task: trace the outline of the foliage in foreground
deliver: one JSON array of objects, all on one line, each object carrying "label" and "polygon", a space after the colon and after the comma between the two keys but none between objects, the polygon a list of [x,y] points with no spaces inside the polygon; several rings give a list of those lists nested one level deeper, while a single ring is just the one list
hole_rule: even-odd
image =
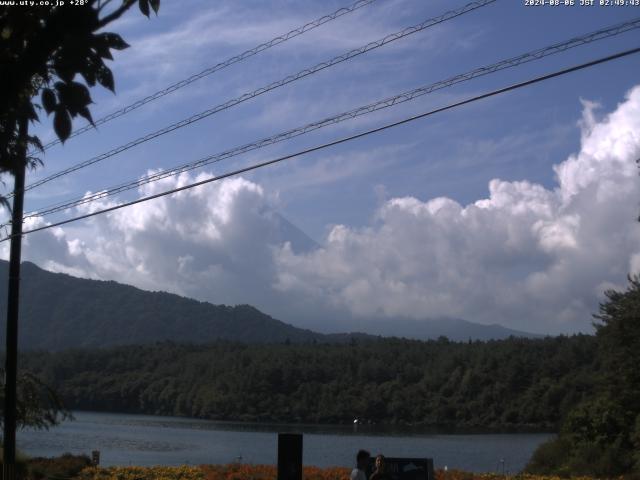
[{"label": "foliage in foreground", "polygon": [[[275,480],[277,476],[277,468],[272,465],[255,465],[229,464],[227,465],[203,465],[198,467],[188,466],[170,467],[166,466],[152,467],[129,467],[87,468],[78,475],[77,480],[179,480]],[[336,467],[320,468],[306,465],[303,469],[303,479],[308,480],[349,480],[350,468]]]},{"label": "foliage in foreground", "polygon": [[[89,108],[92,101],[89,89],[97,84],[115,92],[113,73],[104,61],[113,59],[111,50],[120,50],[129,47],[118,34],[103,31],[105,27],[121,17],[124,13],[137,3],[142,13],[149,18],[151,8],[157,14],[161,0],[124,0],[115,8],[108,7],[109,1],[85,0],[75,6],[53,5],[55,2],[33,2],[28,6],[6,5],[0,7],[0,103],[0,172],[14,174],[24,161],[21,153],[25,145],[43,150],[39,138],[28,134],[28,122],[39,122],[38,110],[43,109],[47,115],[53,114],[53,129],[63,143],[72,133],[72,118],[80,116],[93,124]],[[27,157],[28,164],[34,167],[40,162],[33,157]],[[0,201],[8,206],[5,197],[0,196]],[[85,83],[75,81],[80,75]]]},{"label": "foliage in foreground", "polygon": [[130,467],[115,467],[101,468],[90,467],[84,470],[76,477],[72,480],[207,480],[201,467],[185,466],[181,466],[173,467],[169,466],[149,467],[140,467],[132,466]]},{"label": "foliage in foreground", "polygon": [[[19,452],[16,452],[15,467],[18,478],[26,477],[28,459],[23,455]],[[4,451],[3,446],[0,442],[0,471],[4,470],[3,469],[4,457]]]},{"label": "foliage in foreground", "polygon": [[[17,378],[16,405],[16,412],[17,428],[29,427],[37,429],[47,429],[58,424],[64,420],[73,419],[71,412],[65,406],[55,391],[36,376],[28,372],[20,371]],[[2,426],[4,418],[4,396],[5,390],[3,382],[0,386],[0,426]],[[0,367],[0,378],[4,378],[4,369]]]},{"label": "foliage in foreground", "polygon": [[[496,473],[482,473],[482,474],[456,470],[442,471],[444,470],[435,470],[435,480],[561,480],[561,477],[555,476],[548,476],[529,474],[526,473],[513,475],[504,475]],[[571,478],[574,480],[594,480],[594,477],[590,476],[576,476]]]},{"label": "foliage in foreground", "polygon": [[[92,467],[88,456],[65,454],[55,458],[34,458],[21,460],[21,478],[28,480],[42,480],[46,478],[76,480],[277,480],[277,467],[273,465],[256,465],[238,464],[187,466],[167,466],[145,467],[136,466]],[[525,474],[507,476],[494,473],[475,473],[456,470],[435,470],[435,480],[561,480],[560,476]],[[349,480],[351,468],[343,467],[324,467],[304,466],[303,471],[303,480]],[[573,480],[594,480],[593,476],[573,477]]]},{"label": "foliage in foreground", "polygon": [[624,292],[606,291],[607,301],[600,306],[600,314],[594,317],[598,320],[596,337],[598,353],[603,363],[603,372],[592,396],[579,404],[569,412],[564,420],[559,437],[540,446],[534,454],[527,468],[528,472],[543,474],[612,476],[625,474],[640,477],[640,367],[640,288],[640,275],[629,279],[629,288]]},{"label": "foliage in foreground", "polygon": [[[176,467],[127,467],[87,468],[75,480],[275,480],[277,476],[277,468],[272,465],[248,465],[231,464],[227,465],[203,465],[199,467],[182,466]],[[491,473],[480,474],[455,470],[444,471],[436,469],[435,480],[559,480],[558,476],[543,476],[528,474],[508,476]],[[348,480],[351,469],[343,467],[335,467],[321,468],[304,466],[303,471],[303,480]],[[593,477],[574,477],[574,480],[593,480]]]},{"label": "foliage in foreground", "polygon": [[85,455],[73,455],[68,453],[56,458],[50,458],[36,457],[28,460],[28,464],[29,480],[37,480],[53,478],[65,479],[74,477],[91,465],[91,460]]},{"label": "foliage in foreground", "polygon": [[[204,474],[205,480],[273,480],[277,478],[277,467],[273,465],[253,465],[230,464],[226,465],[202,465],[201,468]],[[348,480],[352,469],[343,467],[332,467],[322,468],[311,466],[303,466],[303,480]]]}]

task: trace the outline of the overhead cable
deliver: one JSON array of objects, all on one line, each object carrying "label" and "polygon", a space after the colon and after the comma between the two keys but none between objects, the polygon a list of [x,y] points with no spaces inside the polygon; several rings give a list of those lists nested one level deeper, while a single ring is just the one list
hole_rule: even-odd
[{"label": "overhead cable", "polygon": [[[172,93],[218,71],[235,64],[266,50],[303,34],[318,27],[368,5],[378,0],[359,0],[349,6],[340,8],[335,11],[268,41],[218,63],[186,78],[172,84],[158,91],[94,121],[95,126],[101,125],[139,108],[146,104]],[[94,125],[87,125],[73,132],[69,138],[75,137],[93,129]],[[44,145],[45,150],[62,142],[58,138]]]},{"label": "overhead cable", "polygon": [[[476,0],[460,8],[448,11],[443,14],[389,35],[326,61],[300,71],[277,81],[235,98],[163,128],[145,135],[104,153],[52,174],[44,178],[27,185],[24,190],[27,191],[61,177],[99,162],[163,135],[189,125],[258,96],[296,81],[390,43],[465,14],[495,2],[497,0]],[[10,197],[14,194],[10,194],[6,197]]]},{"label": "overhead cable", "polygon": [[[557,71],[479,95],[416,115],[363,132],[277,158],[225,173],[221,175],[127,202],[54,223],[23,231],[22,235],[30,234],[114,211],[165,196],[173,194],[261,168],[357,139],[392,128],[412,122],[438,113],[456,108],[467,104],[534,84],[580,70],[604,63],[640,52],[640,47],[621,52]],[[1,243],[8,240],[13,236],[9,235],[0,240]]]},{"label": "overhead cable", "polygon": [[153,173],[131,181],[71,200],[66,200],[25,214],[24,219],[39,216],[48,215],[137,188],[143,185],[222,161],[255,150],[300,136],[309,132],[410,101],[427,94],[469,80],[534,61],[583,45],[614,36],[640,27],[640,18],[632,20],[604,28],[513,57],[423,86],[314,122],[258,140],[163,171]]}]

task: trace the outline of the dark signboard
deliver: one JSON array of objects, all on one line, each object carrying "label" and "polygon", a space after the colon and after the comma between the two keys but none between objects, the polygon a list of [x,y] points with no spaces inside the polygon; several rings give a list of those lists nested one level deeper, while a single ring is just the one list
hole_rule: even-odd
[{"label": "dark signboard", "polygon": [[278,461],[277,480],[302,480],[303,434],[289,433],[278,433]]},{"label": "dark signboard", "polygon": [[[434,480],[433,460],[426,458],[411,458],[385,457],[385,471],[388,480]],[[375,457],[371,457],[367,470],[367,478],[369,478],[375,469]]]}]

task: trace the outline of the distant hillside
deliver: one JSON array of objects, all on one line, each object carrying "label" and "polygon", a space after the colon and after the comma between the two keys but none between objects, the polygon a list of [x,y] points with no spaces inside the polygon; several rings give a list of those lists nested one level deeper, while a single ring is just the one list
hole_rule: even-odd
[{"label": "distant hillside", "polygon": [[[345,322],[352,331],[365,330],[369,335],[361,333],[340,333],[324,334],[293,326],[273,318],[249,305],[230,306],[210,304],[164,292],[150,292],[112,281],[101,281],[77,278],[65,274],[48,272],[29,262],[24,262],[22,268],[21,300],[19,336],[21,349],[61,350],[71,348],[104,347],[137,344],[147,344],[168,340],[183,343],[205,343],[217,340],[225,340],[249,343],[304,343],[317,342],[340,343],[356,339],[375,339],[378,335],[403,337],[417,339],[435,339],[443,335],[454,341],[502,339],[512,336],[535,337],[529,333],[514,331],[498,325],[487,326],[461,320],[449,319],[414,321],[397,319],[385,321],[366,321],[359,326]],[[8,271],[8,263],[0,260],[0,292],[6,292]],[[6,312],[6,295],[0,293],[0,312]],[[4,343],[5,328],[0,328],[0,341]]]},{"label": "distant hillside", "polygon": [[377,322],[373,321],[368,322],[367,333],[385,336],[393,336],[424,340],[434,339],[443,336],[455,341],[479,340],[483,341],[505,339],[510,337],[535,338],[542,338],[543,336],[521,331],[510,329],[498,324],[485,325],[454,318],[437,318],[418,321],[414,320],[398,319]]},{"label": "distant hillside", "polygon": [[[79,347],[106,347],[131,344],[146,344],[169,340],[177,342],[202,343],[218,340],[240,341],[250,343],[276,343],[289,341],[295,343],[320,342],[342,342],[350,340],[351,335],[345,334],[326,335],[295,327],[275,319],[248,305],[232,306],[216,305],[162,292],[149,292],[115,282],[81,279],[64,274],[48,272],[29,262],[23,262],[22,275],[19,336],[21,348],[55,350]],[[0,260],[0,292],[6,292],[8,269],[8,263]],[[6,311],[6,295],[0,295],[0,311]],[[0,328],[0,338],[4,345],[5,330]],[[354,337],[365,338],[363,334]]]}]

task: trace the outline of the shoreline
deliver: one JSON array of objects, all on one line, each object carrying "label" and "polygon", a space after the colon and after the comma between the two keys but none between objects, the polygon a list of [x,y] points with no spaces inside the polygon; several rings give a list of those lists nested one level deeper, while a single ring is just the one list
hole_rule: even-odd
[{"label": "shoreline", "polygon": [[75,411],[77,421],[67,422],[49,431],[18,431],[18,449],[31,456],[53,457],[69,452],[76,454],[90,454],[93,450],[100,451],[102,466],[153,465],[177,466],[181,465],[226,464],[240,458],[244,464],[269,464],[275,462],[278,443],[278,433],[303,433],[303,464],[319,466],[351,465],[356,452],[362,448],[392,457],[433,458],[437,467],[454,467],[471,471],[492,471],[503,458],[507,469],[518,471],[525,467],[536,447],[551,438],[551,434],[473,434],[439,433],[403,429],[383,430],[377,425],[360,427],[340,426],[223,423],[180,417],[161,417],[157,416]]},{"label": "shoreline", "polygon": [[[487,427],[482,426],[457,426],[397,423],[360,423],[356,424],[342,423],[285,422],[268,420],[263,421],[237,420],[220,420],[207,418],[158,414],[154,413],[106,411],[74,409],[71,413],[104,415],[140,417],[147,417],[159,423],[161,419],[171,422],[184,423],[194,422],[225,427],[238,426],[240,431],[246,430],[259,432],[264,431],[272,432],[280,429],[275,427],[281,427],[283,432],[313,433],[344,433],[348,430],[353,433],[382,434],[387,433],[391,435],[398,434],[466,435],[541,434],[556,435],[558,431],[551,428],[538,427],[522,425]],[[221,430],[237,430],[232,428],[222,428]]]}]

